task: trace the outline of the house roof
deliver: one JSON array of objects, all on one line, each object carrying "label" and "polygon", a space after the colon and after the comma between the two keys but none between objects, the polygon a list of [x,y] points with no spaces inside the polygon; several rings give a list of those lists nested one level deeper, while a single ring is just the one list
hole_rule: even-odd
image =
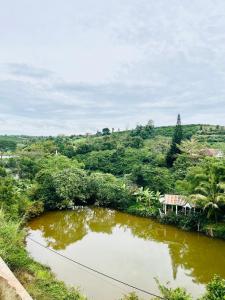
[{"label": "house roof", "polygon": [[222,151],[218,149],[206,148],[207,149],[203,149],[202,152],[203,155],[215,157],[221,157],[223,156],[223,152]]},{"label": "house roof", "polygon": [[164,204],[170,205],[181,206],[185,206],[187,203],[187,201],[184,196],[179,195],[175,195],[167,194],[165,196],[160,199],[160,202]]}]

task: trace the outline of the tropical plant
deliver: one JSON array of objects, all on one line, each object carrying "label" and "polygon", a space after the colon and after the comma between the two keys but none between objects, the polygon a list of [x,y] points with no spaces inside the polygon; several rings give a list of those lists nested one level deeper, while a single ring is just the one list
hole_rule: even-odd
[{"label": "tropical plant", "polygon": [[145,209],[158,210],[158,209],[160,206],[159,197],[160,199],[160,193],[158,192],[151,191],[147,188],[140,187],[133,193],[136,198],[136,201],[138,205],[144,207]]},{"label": "tropical plant", "polygon": [[225,300],[225,280],[221,278],[218,276],[214,276],[214,277],[209,284],[208,282],[207,289],[207,291],[205,295],[203,296],[202,300]]},{"label": "tropical plant", "polygon": [[207,214],[207,218],[214,217],[217,221],[218,214],[221,208],[225,207],[225,168],[222,164],[212,160],[213,161],[209,160],[202,169],[196,169],[199,171],[195,173],[193,180],[194,179],[197,183],[194,189],[194,193],[189,198],[202,207]]}]

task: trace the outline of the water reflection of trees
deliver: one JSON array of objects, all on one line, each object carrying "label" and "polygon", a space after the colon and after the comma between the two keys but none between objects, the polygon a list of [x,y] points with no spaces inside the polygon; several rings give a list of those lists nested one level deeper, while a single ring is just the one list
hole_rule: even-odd
[{"label": "water reflection of trees", "polygon": [[99,208],[100,209],[93,209],[92,212],[92,216],[88,221],[88,225],[90,230],[94,232],[97,232],[111,234],[114,227],[117,225],[115,217],[116,213],[115,211],[111,210],[107,210]]},{"label": "water reflection of trees", "polygon": [[86,225],[86,219],[91,212],[87,212],[81,211],[76,214],[70,211],[68,212],[60,212],[48,213],[41,217],[36,219],[30,223],[30,228],[33,230],[40,230],[43,236],[47,243],[47,245],[51,247],[56,250],[62,250],[72,243],[74,243],[82,239],[87,233],[88,229]]},{"label": "water reflection of trees", "polygon": [[160,224],[148,219],[132,216],[111,210],[100,208],[80,208],[76,211],[48,213],[30,223],[31,229],[41,231],[49,246],[57,250],[65,249],[69,245],[83,239],[89,231],[100,233],[111,234],[116,225],[126,230],[130,230],[133,236],[146,240],[151,240],[160,243],[167,244],[172,264],[174,278],[176,278],[178,267],[182,268],[198,283],[207,283],[215,272],[225,278],[225,242],[211,239],[192,233],[179,230],[173,227]]}]

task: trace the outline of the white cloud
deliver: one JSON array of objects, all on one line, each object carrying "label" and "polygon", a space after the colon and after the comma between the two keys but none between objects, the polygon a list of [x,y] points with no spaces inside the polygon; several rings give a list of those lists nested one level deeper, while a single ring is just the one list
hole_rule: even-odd
[{"label": "white cloud", "polygon": [[0,0],[1,9],[0,14],[0,93],[1,133],[19,133],[50,134],[94,131],[104,126],[125,128],[152,119],[158,124],[174,123],[178,112],[182,114],[184,122],[209,123],[217,123],[224,124],[225,92],[225,0],[170,0],[125,0],[105,1],[101,0],[65,1],[41,0],[33,4],[26,0],[16,2],[12,0],[5,1]]}]

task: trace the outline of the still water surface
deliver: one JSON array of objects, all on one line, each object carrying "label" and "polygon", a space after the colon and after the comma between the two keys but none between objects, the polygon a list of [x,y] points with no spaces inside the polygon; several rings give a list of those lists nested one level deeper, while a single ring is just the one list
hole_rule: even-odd
[{"label": "still water surface", "polygon": [[[74,211],[54,212],[46,213],[30,222],[29,227],[30,237],[62,254],[116,278],[152,292],[159,293],[154,277],[158,278],[163,285],[169,282],[171,287],[182,286],[196,297],[204,292],[205,285],[215,273],[225,278],[225,241],[211,239],[196,233],[185,232],[174,227],[160,224],[152,220],[134,216],[108,209],[92,207],[78,208]],[[39,246],[27,239],[27,248],[34,259],[49,266],[59,279],[70,285],[79,286],[82,293],[87,295],[88,299],[99,300],[112,300],[119,299],[122,295],[132,290],[110,280],[86,270]],[[144,293],[139,294],[144,299],[150,299]]]}]

